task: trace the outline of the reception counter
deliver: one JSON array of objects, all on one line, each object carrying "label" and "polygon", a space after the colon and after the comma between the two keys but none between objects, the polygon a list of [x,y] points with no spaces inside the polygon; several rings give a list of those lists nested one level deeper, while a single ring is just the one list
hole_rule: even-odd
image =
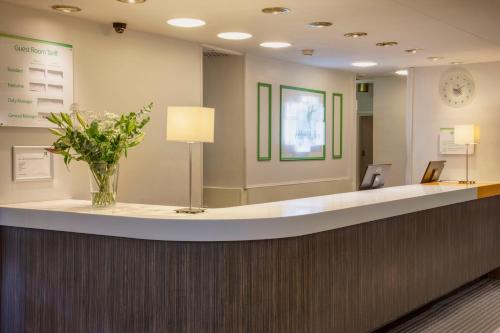
[{"label": "reception counter", "polygon": [[384,188],[370,191],[353,192],[261,204],[207,210],[203,215],[176,214],[174,210],[180,207],[118,203],[115,207],[93,209],[88,201],[68,200],[23,203],[0,206],[0,225],[91,234],[143,239],[175,241],[238,241],[283,238],[301,236],[354,225],[385,218],[468,201],[483,197],[490,191],[497,189],[500,193],[500,185],[491,184],[475,185],[467,187],[451,183],[443,183],[428,185],[414,185]]},{"label": "reception counter", "polygon": [[0,205],[1,293],[0,332],[336,332],[369,332],[479,277],[500,266],[500,184],[461,185],[450,183],[424,185],[412,185],[229,208],[213,209],[198,215],[182,215],[172,212],[176,207],[132,204],[118,204],[113,208],[93,209],[87,201],[69,200]]}]

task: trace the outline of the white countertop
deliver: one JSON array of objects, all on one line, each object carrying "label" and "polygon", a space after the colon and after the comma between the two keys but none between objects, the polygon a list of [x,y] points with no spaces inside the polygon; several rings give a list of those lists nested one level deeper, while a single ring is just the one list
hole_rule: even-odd
[{"label": "white countertop", "polygon": [[173,210],[180,207],[119,203],[114,207],[93,209],[89,201],[73,200],[64,200],[0,205],[0,225],[20,227],[155,240],[190,241],[234,241],[281,238],[305,235],[367,222],[389,217],[477,199],[477,186],[470,186],[451,184],[450,185],[413,185],[393,187],[367,191],[344,193],[261,204],[225,208],[209,209],[205,213],[194,215],[177,214]]}]

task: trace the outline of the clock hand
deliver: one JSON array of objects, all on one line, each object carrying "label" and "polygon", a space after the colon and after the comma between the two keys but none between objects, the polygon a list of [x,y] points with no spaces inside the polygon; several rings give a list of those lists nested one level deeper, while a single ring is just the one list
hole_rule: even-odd
[{"label": "clock hand", "polygon": [[453,93],[458,96],[459,95],[463,94],[462,93],[462,89],[464,86],[465,85],[460,86],[458,84],[456,88],[453,88]]}]

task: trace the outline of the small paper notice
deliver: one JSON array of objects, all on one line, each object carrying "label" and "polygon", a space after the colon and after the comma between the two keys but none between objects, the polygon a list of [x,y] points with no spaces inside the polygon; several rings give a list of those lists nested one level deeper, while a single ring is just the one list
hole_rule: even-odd
[{"label": "small paper notice", "polygon": [[14,147],[14,181],[31,181],[51,179],[53,175],[52,170],[52,155],[42,147],[38,148],[32,147]]},{"label": "small paper notice", "polygon": [[[466,145],[461,145],[455,144],[454,137],[454,128],[441,128],[440,130],[439,147],[439,151],[441,155],[466,155]],[[474,145],[469,145],[469,155],[474,154]]]}]

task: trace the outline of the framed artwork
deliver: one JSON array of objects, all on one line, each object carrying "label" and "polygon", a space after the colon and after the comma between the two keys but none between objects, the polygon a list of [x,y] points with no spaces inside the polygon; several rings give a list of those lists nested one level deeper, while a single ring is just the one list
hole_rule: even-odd
[{"label": "framed artwork", "polygon": [[326,142],[326,93],[322,91],[296,87],[280,85],[280,161],[286,161],[309,160],[325,160]]},{"label": "framed artwork", "polygon": [[257,87],[257,161],[270,161],[272,153],[271,143],[272,139],[272,85],[270,84],[258,82]]},{"label": "framed artwork", "polygon": [[333,93],[332,96],[332,159],[342,159],[343,155],[343,94],[337,93]]}]

